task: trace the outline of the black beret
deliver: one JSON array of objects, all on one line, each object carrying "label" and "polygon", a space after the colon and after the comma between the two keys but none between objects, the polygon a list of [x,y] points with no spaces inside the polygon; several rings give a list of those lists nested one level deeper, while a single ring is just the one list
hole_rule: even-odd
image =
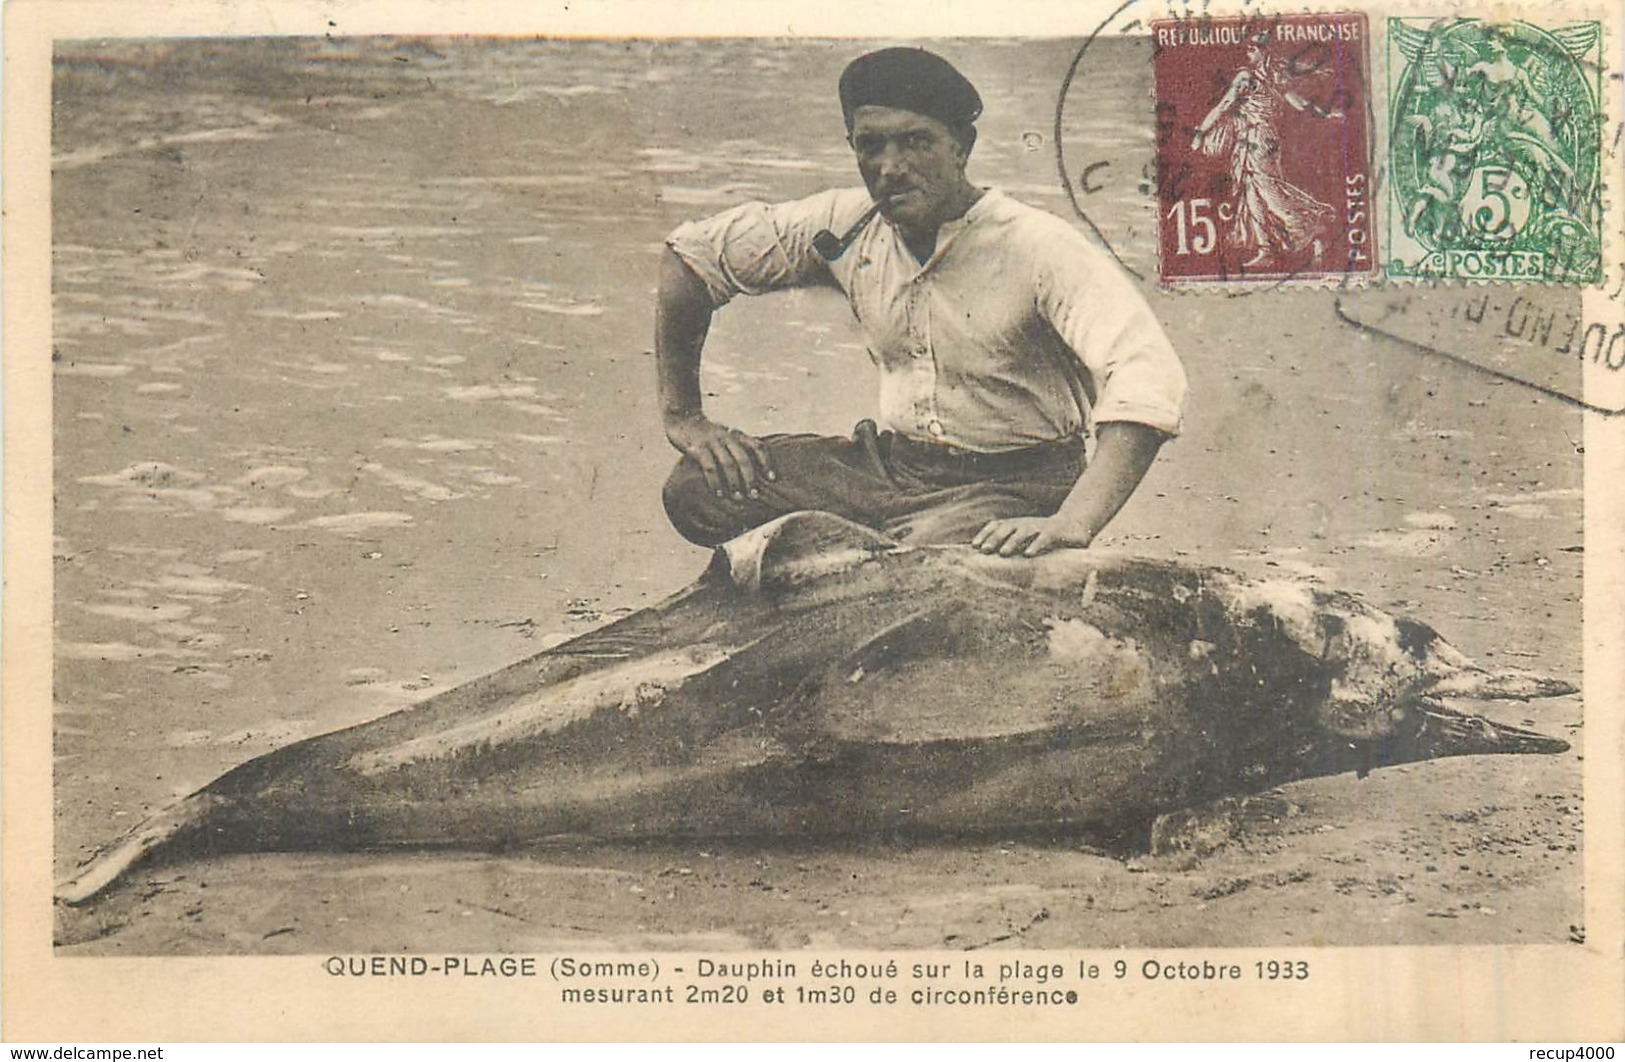
[{"label": "black beret", "polygon": [[903,109],[934,118],[951,127],[972,122],[982,113],[982,101],[974,86],[946,60],[921,48],[895,47],[866,54],[850,62],[840,78],[839,93],[847,130],[852,130],[854,111],[861,106],[874,105]]}]

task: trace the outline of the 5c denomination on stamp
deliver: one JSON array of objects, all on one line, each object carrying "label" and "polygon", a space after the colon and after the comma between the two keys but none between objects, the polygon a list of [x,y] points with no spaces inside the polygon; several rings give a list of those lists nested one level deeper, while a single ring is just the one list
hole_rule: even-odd
[{"label": "5c denomination on stamp", "polygon": [[1153,22],[1160,278],[1166,283],[1195,283],[1339,279],[1372,274],[1378,266],[1371,199],[1366,17],[1358,13],[1331,13]]},{"label": "5c denomination on stamp", "polygon": [[1601,280],[1601,205],[1600,22],[1578,22],[1546,28],[1522,21],[1494,22],[1465,18],[1422,20],[1396,18],[1388,20],[1390,114],[1387,243],[1389,276],[1588,284]]}]

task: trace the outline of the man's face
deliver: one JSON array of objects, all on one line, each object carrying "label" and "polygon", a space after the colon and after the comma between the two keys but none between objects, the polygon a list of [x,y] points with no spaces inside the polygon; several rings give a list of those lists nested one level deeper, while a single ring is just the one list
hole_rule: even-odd
[{"label": "man's face", "polygon": [[881,204],[881,214],[906,231],[933,231],[957,212],[968,151],[945,124],[934,118],[905,110],[867,104],[854,110],[850,141],[856,153],[859,169],[872,198]]}]

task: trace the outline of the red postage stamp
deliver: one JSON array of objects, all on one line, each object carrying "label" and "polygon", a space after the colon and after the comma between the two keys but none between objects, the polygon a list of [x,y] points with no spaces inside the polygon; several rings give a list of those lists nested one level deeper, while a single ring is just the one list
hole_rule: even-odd
[{"label": "red postage stamp", "polygon": [[1369,135],[1368,26],[1363,13],[1336,13],[1201,19],[1153,23],[1157,150],[1160,277],[1166,284],[1342,278],[1372,274],[1379,262],[1374,243]]}]

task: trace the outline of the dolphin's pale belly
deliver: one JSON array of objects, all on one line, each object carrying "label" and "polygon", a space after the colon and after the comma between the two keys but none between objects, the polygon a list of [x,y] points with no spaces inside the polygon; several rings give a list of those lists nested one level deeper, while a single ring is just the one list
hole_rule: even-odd
[{"label": "dolphin's pale belly", "polygon": [[1227,572],[1083,550],[1006,561],[963,548],[909,549],[830,516],[798,514],[735,540],[696,584],[663,604],[374,722],[301,742],[242,765],[143,825],[58,891],[65,902],[85,901],[142,861],[225,851],[441,846],[490,849],[570,838],[933,836],[1015,830],[1070,830],[1106,841],[1139,835],[1158,813],[1303,777],[1452,754],[1564,750],[1564,743],[1450,710],[1442,697],[1531,697],[1573,692],[1570,685],[1521,672],[1483,672],[1424,625],[1371,609],[1352,596],[1291,582],[1253,582]]}]

